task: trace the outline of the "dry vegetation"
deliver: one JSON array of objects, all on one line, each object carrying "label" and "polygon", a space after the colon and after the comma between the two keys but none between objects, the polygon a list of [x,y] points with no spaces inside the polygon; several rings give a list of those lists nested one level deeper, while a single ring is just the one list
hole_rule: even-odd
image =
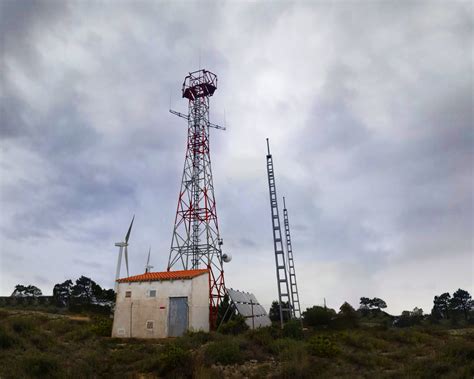
[{"label": "dry vegetation", "polygon": [[283,332],[276,327],[244,332],[236,335],[216,333],[190,333],[182,338],[150,341],[113,339],[109,337],[111,320],[103,316],[78,317],[39,312],[0,309],[0,378],[43,377],[132,377],[151,378],[155,377],[214,378],[259,378],[372,377],[418,377],[435,378],[439,377],[472,378],[474,374],[474,327],[454,329],[450,326],[436,325],[423,325],[401,329],[379,325],[337,330],[301,330],[297,324],[290,324]]}]

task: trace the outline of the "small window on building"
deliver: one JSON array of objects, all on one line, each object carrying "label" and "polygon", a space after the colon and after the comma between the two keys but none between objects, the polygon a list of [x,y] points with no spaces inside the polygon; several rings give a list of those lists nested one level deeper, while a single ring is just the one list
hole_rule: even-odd
[{"label": "small window on building", "polygon": [[125,294],[126,299],[127,298],[131,298],[131,296],[132,292],[130,291],[126,291]]},{"label": "small window on building", "polygon": [[146,329],[148,330],[152,330],[154,327],[154,321],[152,320],[148,320],[146,323]]},{"label": "small window on building", "polygon": [[156,290],[149,290],[149,297],[156,297]]}]

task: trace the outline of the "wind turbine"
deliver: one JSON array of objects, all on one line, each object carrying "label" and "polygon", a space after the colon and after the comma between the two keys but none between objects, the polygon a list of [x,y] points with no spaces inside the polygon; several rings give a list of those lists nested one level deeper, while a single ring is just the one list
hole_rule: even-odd
[{"label": "wind turbine", "polygon": [[115,283],[116,291],[118,285],[117,280],[119,279],[123,250],[125,254],[125,259],[127,274],[127,278],[129,275],[128,254],[128,242],[132,228],[134,220],[134,215],[133,217],[127,233],[125,237],[125,241],[123,242],[119,242],[115,243],[115,246],[119,247],[119,252],[117,266],[116,272]]},{"label": "wind turbine", "polygon": [[149,249],[147,261],[145,268],[145,273],[146,273],[150,272],[153,267],[153,266],[150,265],[150,260],[151,246]]}]

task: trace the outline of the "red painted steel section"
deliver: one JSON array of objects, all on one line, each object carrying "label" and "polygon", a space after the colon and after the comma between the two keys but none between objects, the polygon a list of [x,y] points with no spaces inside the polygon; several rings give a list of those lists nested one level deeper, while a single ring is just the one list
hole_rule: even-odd
[{"label": "red painted steel section", "polygon": [[211,167],[209,136],[209,128],[214,125],[209,123],[209,99],[214,93],[217,88],[217,76],[208,70],[199,70],[189,74],[184,81],[182,91],[182,97],[188,99],[188,116],[182,116],[188,119],[188,128],[187,147],[180,193],[178,203],[168,266],[168,271],[177,265],[186,270],[197,269],[201,266],[209,268],[209,293],[210,323],[211,329],[216,327],[218,307],[224,296],[225,292],[224,272],[222,264],[222,240],[219,235],[219,231]]}]

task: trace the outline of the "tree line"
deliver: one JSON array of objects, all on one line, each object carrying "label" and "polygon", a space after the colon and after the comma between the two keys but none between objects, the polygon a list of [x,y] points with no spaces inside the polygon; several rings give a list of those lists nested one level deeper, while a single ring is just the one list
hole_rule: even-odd
[{"label": "tree line", "polygon": [[454,292],[452,298],[448,291],[442,294],[434,297],[434,302],[433,308],[431,314],[435,319],[446,319],[455,318],[462,314],[466,320],[468,320],[470,311],[474,308],[474,302],[471,296],[467,290],[459,289]]},{"label": "tree line", "polygon": [[[424,320],[428,320],[435,323],[443,319],[451,319],[454,323],[463,319],[467,322],[474,322],[474,302],[468,291],[459,288],[452,296],[447,292],[433,298],[433,307],[430,314],[424,314],[423,309],[416,307],[411,311],[405,310],[398,316],[392,316],[382,310],[387,308],[387,303],[383,300],[376,297],[372,298],[364,297],[360,298],[359,308],[357,310],[348,303],[344,302],[339,309],[339,312],[325,306],[313,306],[309,308],[302,314],[304,323],[309,326],[351,327],[356,326],[361,318],[385,319],[386,322],[399,327],[403,327],[415,325],[420,323]],[[270,319],[276,322],[280,320],[279,305],[278,301],[273,301],[269,314]],[[289,317],[289,313],[283,312],[284,321],[288,321]],[[284,308],[289,308],[287,302]]]},{"label": "tree line", "polygon": [[[81,275],[74,283],[70,278],[62,283],[55,284],[53,291],[53,297],[54,305],[61,308],[68,308],[74,310],[78,310],[86,308],[91,309],[99,307],[106,307],[110,309],[113,305],[115,301],[115,291],[112,289],[107,289],[103,288],[92,279]],[[19,298],[26,297],[38,297],[42,296],[42,291],[34,285],[26,285],[17,284],[11,296]]]}]

